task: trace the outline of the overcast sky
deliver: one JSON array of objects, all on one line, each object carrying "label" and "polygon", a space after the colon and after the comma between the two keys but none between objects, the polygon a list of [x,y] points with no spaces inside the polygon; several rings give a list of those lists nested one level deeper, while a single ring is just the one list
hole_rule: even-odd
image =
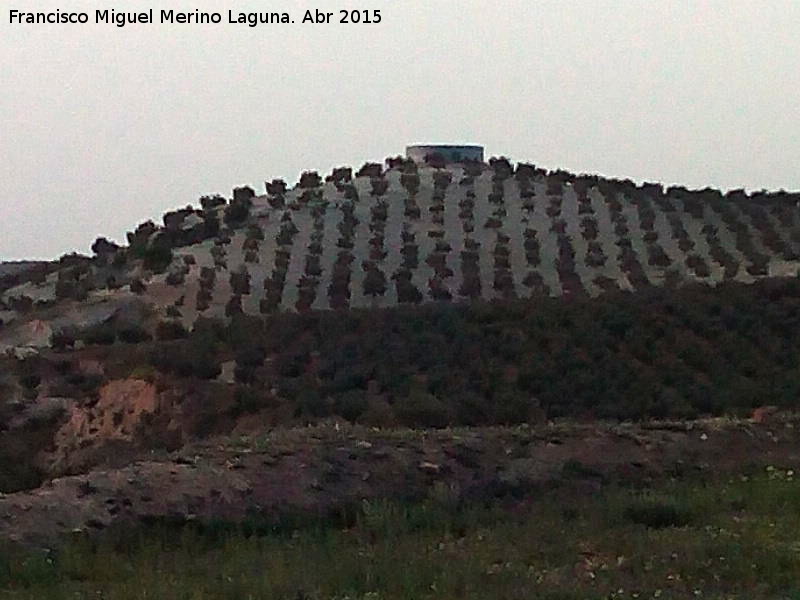
[{"label": "overcast sky", "polygon": [[[2,0],[0,26],[0,260],[56,257],[71,250],[86,252],[97,235],[123,241],[125,231],[209,193],[229,194],[234,185],[249,184],[261,191],[266,178],[282,177],[294,182],[301,170],[359,164],[402,152],[408,142],[468,142],[486,145],[488,155],[499,154],[553,168],[698,186],[799,189],[800,185],[800,2],[789,0],[652,1],[420,0],[317,1],[245,0],[176,2],[172,0]],[[9,9],[42,11],[61,10],[131,9],[274,10],[289,10],[299,23],[251,28],[236,25],[34,26],[9,25]],[[383,23],[376,25],[300,25],[304,8],[381,8]]]}]

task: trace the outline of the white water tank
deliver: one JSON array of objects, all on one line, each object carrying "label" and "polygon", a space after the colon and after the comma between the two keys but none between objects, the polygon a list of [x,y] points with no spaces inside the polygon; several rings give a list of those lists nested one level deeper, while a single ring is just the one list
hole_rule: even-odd
[{"label": "white water tank", "polygon": [[447,163],[454,163],[466,161],[472,161],[483,162],[484,158],[484,147],[475,145],[451,145],[431,144],[409,145],[406,150],[407,157],[417,163],[425,163],[427,157],[437,154],[441,156]]}]

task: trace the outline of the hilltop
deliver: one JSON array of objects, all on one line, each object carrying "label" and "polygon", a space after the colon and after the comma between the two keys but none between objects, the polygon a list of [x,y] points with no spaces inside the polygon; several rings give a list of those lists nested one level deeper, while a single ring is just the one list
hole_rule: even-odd
[{"label": "hilltop", "polygon": [[161,225],[145,222],[129,233],[127,248],[98,238],[93,259],[66,255],[60,263],[2,278],[0,316],[4,324],[0,347],[48,346],[52,333],[67,332],[108,318],[108,307],[146,307],[151,315],[146,327],[152,335],[159,320],[191,329],[198,317],[225,318],[237,313],[256,315],[348,308],[381,308],[407,304],[598,296],[605,292],[702,283],[713,286],[730,281],[751,283],[762,277],[797,276],[800,239],[797,205],[800,194],[696,191],[552,171],[498,159],[485,163],[420,165],[397,157],[382,164],[368,163],[356,172],[342,167],[325,177],[306,171],[292,189],[282,180],[267,182],[264,196],[247,187],[235,189],[232,198],[203,197],[198,208],[188,207],[165,214]]}]

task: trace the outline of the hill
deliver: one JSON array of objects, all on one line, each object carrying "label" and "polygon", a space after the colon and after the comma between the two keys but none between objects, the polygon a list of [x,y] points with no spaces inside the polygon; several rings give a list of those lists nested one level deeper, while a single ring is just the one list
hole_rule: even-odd
[{"label": "hill", "polygon": [[174,450],[210,437],[332,420],[381,427],[429,427],[534,424],[559,419],[686,419],[724,415],[747,416],[760,407],[796,408],[800,386],[799,194],[698,191],[553,171],[493,158],[489,163],[418,164],[399,158],[320,176],[308,171],[292,189],[279,179],[267,183],[264,196],[238,187],[231,199],[207,196],[199,204],[165,214],[162,225],[146,222],[128,234],[127,247],[98,238],[92,258],[76,255],[14,271],[0,290],[0,424],[0,492],[35,487],[47,479],[103,466],[122,466],[152,449]]},{"label": "hill", "polygon": [[[260,196],[247,186],[164,215],[163,224],[144,223],[129,233],[126,247],[98,238],[91,257],[70,254],[54,262],[8,265],[0,271],[0,589],[15,598],[62,597],[65,591],[116,596],[221,592],[291,598],[367,597],[384,587],[389,597],[532,595],[538,597],[634,596],[667,597],[731,592],[744,582],[758,599],[797,589],[790,504],[797,487],[800,380],[799,194],[697,191],[544,170],[496,158],[487,163],[424,164],[392,159],[323,177],[308,171],[292,189],[275,179]],[[163,564],[179,565],[181,574],[164,587]],[[283,565],[265,578],[252,576],[266,564]],[[397,560],[414,565],[398,577]],[[337,564],[330,573],[306,565]]]},{"label": "hill", "polygon": [[387,159],[387,166],[366,163],[354,176],[350,168],[335,169],[326,179],[307,171],[292,190],[280,179],[266,184],[267,194],[258,197],[251,188],[238,188],[229,201],[218,196],[201,198],[201,208],[188,208],[164,214],[163,225],[144,223],[128,235],[128,248],[99,239],[94,260],[66,256],[55,269],[33,271],[28,279],[0,294],[0,318],[5,324],[0,347],[47,345],[49,333],[70,327],[69,311],[76,311],[77,325],[103,319],[90,306],[143,304],[152,307],[151,334],[157,320],[173,320],[189,330],[199,316],[224,318],[238,312],[252,315],[348,308],[378,308],[441,301],[502,300],[550,297],[594,297],[608,290],[634,290],[699,282],[714,286],[726,280],[750,283],[765,276],[797,276],[800,236],[797,209],[800,194],[694,191],[551,171],[498,159],[483,163],[421,165],[400,159]]}]

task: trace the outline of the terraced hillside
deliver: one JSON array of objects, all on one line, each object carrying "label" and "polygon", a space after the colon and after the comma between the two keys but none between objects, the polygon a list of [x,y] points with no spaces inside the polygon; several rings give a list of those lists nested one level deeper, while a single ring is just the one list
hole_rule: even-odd
[{"label": "terraced hillside", "polygon": [[354,176],[349,168],[336,169],[327,179],[308,171],[291,190],[279,179],[266,185],[267,194],[258,196],[249,187],[234,189],[234,198],[204,197],[200,209],[189,208],[165,214],[163,227],[147,222],[128,235],[128,248],[98,239],[95,258],[65,257],[57,268],[35,271],[32,277],[0,294],[0,318],[5,324],[0,346],[46,345],[60,330],[90,325],[127,306],[147,307],[152,321],[178,321],[188,330],[199,316],[225,317],[241,311],[247,314],[389,306],[407,303],[598,295],[608,290],[631,290],[696,282],[715,285],[728,279],[748,283],[765,276],[796,276],[800,265],[800,194],[696,191],[571,174],[493,158],[490,163],[420,165],[400,159],[388,159],[385,166],[367,163]]}]

